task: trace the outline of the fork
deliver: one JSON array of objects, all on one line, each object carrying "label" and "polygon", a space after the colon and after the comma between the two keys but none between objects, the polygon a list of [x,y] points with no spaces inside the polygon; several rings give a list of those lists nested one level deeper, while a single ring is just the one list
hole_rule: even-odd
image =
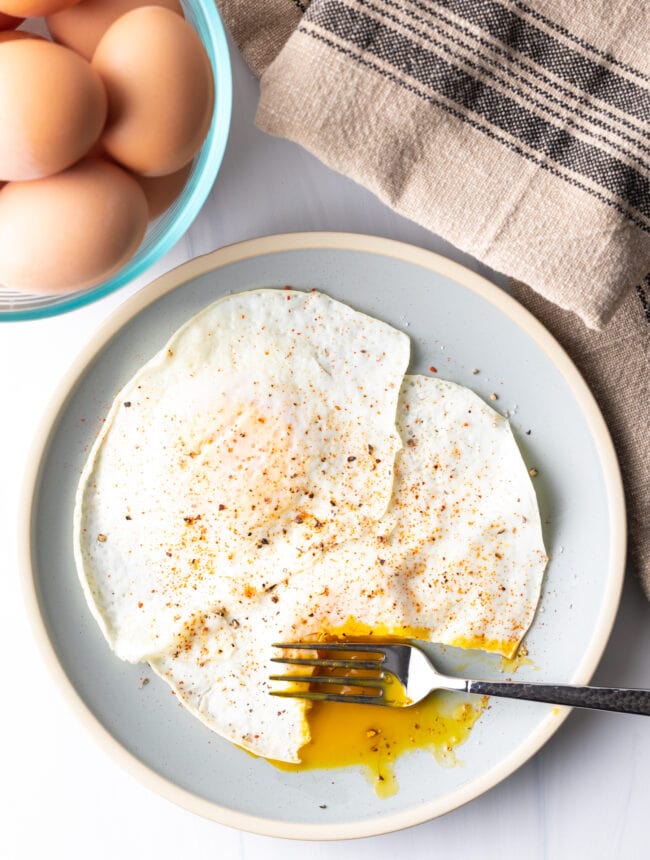
[{"label": "fork", "polygon": [[[272,690],[270,695],[311,700],[402,707],[415,705],[434,690],[439,689],[576,707],[637,714],[650,716],[650,690],[533,683],[498,682],[464,679],[439,673],[424,650],[416,644],[374,644],[347,642],[274,643],[273,648],[306,651],[338,652],[336,658],[304,657],[274,657],[271,662],[319,670],[342,670],[339,674],[316,675],[310,674],[284,674],[270,676],[270,681],[300,682],[314,686],[324,686],[326,690]],[[396,677],[405,690],[407,699],[385,696],[386,683],[390,676]],[[357,688],[365,693],[357,694],[343,690],[327,692],[328,688]],[[353,676],[344,673],[348,670],[364,670],[364,676]],[[356,658],[352,654],[368,656]]]}]

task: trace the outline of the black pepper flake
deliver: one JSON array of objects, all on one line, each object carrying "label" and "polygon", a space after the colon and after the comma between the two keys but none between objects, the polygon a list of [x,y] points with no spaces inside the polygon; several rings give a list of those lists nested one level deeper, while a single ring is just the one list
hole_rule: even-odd
[{"label": "black pepper flake", "polygon": [[131,521],[132,519],[133,518],[129,515],[126,515],[125,518],[127,521]]},{"label": "black pepper flake", "polygon": [[319,807],[321,809],[326,809],[328,808],[326,804],[320,804]]},{"label": "black pepper flake", "polygon": [[125,401],[123,405],[127,408],[131,407],[132,404],[131,401]]},{"label": "black pepper flake", "polygon": [[348,456],[347,461],[348,462],[354,462],[356,459],[356,457],[354,456]]}]

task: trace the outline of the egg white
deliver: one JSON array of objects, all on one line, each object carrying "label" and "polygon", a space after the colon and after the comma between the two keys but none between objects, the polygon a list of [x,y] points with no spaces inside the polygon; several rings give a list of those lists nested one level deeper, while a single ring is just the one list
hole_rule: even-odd
[{"label": "egg white", "polygon": [[508,422],[470,390],[436,378],[404,376],[409,352],[407,336],[318,293],[266,290],[234,295],[215,303],[186,324],[119,394],[83,471],[75,513],[75,550],[79,576],[91,609],[111,647],[122,660],[147,660],[195,716],[220,735],[258,755],[295,763],[309,736],[306,702],[269,697],[274,642],[324,638],[350,625],[384,633],[409,631],[430,641],[513,654],[533,619],[546,561],[536,495]]},{"label": "egg white", "polygon": [[111,647],[122,659],[138,661],[166,650],[189,616],[221,600],[234,581],[252,593],[268,589],[309,565],[337,544],[358,536],[384,513],[390,501],[395,454],[401,445],[395,426],[395,412],[402,378],[409,359],[409,340],[402,332],[316,292],[262,290],[232,295],[213,304],[183,326],[119,393],[88,459],[79,487],[75,513],[75,549],[78,572],[92,610]]},{"label": "egg white", "polygon": [[421,639],[453,645],[477,647],[512,656],[534,617],[546,561],[535,491],[507,421],[471,391],[454,383],[420,376],[405,377],[396,416],[404,447],[397,454],[395,486],[389,509],[368,534],[335,547],[306,570],[266,594],[246,594],[237,586],[225,601],[236,623],[234,632],[226,618],[195,639],[190,631],[191,648],[182,645],[151,663],[198,718],[227,739],[261,756],[293,762],[299,761],[299,750],[309,738],[305,701],[271,698],[268,678],[280,668],[270,662],[273,642],[323,638],[350,623],[387,633],[414,629]]}]

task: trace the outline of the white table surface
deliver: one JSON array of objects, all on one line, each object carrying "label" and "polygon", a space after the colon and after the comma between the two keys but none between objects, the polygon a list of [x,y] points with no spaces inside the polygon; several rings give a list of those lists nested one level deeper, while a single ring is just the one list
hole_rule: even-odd
[{"label": "white table surface", "polygon": [[[383,235],[437,250],[485,273],[485,269],[432,234],[399,217],[358,186],[330,171],[297,146],[262,134],[253,127],[258,85],[233,51],[235,85],[233,127],[223,167],[208,202],[187,236],[145,279],[85,309],[49,320],[0,326],[0,635],[3,639],[0,720],[0,859],[40,858],[147,860],[196,856],[232,860],[328,858],[459,858],[574,858],[639,860],[650,857],[650,721],[641,717],[575,712],[534,759],[485,796],[441,819],[401,833],[354,842],[298,843],[246,834],[200,819],[151,793],[119,769],[83,731],[53,685],[33,644],[21,597],[15,550],[16,505],[29,444],[43,409],[70,362],[111,310],[146,281],[188,258],[247,237],[296,230],[345,230]],[[633,577],[628,578],[617,623],[595,681],[604,684],[650,687],[650,609]]]}]

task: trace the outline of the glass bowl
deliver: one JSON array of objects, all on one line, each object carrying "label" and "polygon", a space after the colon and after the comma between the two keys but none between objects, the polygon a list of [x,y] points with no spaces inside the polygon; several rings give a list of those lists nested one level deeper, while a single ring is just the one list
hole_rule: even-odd
[{"label": "glass bowl", "polygon": [[206,49],[213,71],[215,87],[215,109],[209,132],[193,163],[191,172],[183,191],[170,208],[151,224],[136,254],[119,270],[108,279],[84,290],[56,295],[40,295],[21,293],[0,287],[0,322],[34,319],[57,315],[81,307],[109,294],[133,280],[171,249],[187,230],[201,209],[214,183],[221,164],[229,132],[232,100],[232,77],[226,34],[214,0],[181,0],[186,19],[197,31]]}]

